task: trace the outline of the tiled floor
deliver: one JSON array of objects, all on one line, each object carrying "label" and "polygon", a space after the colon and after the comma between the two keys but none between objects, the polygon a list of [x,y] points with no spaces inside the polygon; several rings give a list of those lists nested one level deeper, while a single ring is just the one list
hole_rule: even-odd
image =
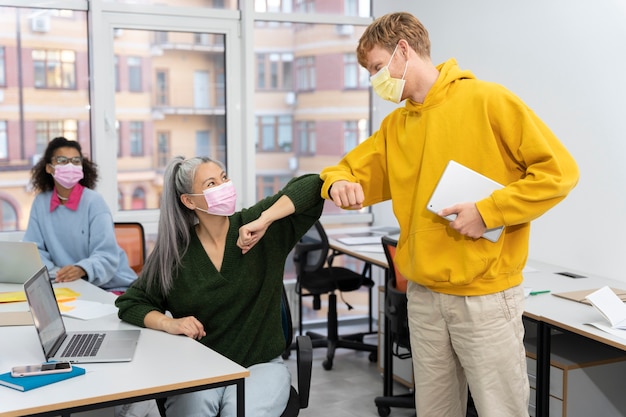
[{"label": "tiled floor", "polygon": [[[377,364],[369,361],[367,352],[357,352],[346,349],[337,349],[332,370],[327,371],[322,366],[326,353],[326,348],[315,348],[312,375],[311,390],[309,407],[301,411],[300,416],[305,417],[375,417],[379,416],[377,408],[374,402],[375,397],[382,395],[383,384],[382,377],[377,368]],[[396,408],[392,408],[390,417],[411,417],[415,415],[414,410]],[[295,353],[287,361],[295,378]],[[394,389],[394,394],[400,394],[408,390],[397,383]],[[375,343],[376,335],[370,341],[368,336],[367,342]]]}]

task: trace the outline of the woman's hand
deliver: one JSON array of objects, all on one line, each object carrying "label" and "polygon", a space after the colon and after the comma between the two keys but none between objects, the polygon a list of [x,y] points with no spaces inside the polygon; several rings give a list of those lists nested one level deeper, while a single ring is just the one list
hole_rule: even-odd
[{"label": "woman's hand", "polygon": [[87,275],[85,270],[78,266],[74,265],[68,265],[59,269],[56,274],[55,282],[68,282],[75,281]]},{"label": "woman's hand", "polygon": [[160,321],[160,329],[170,334],[182,334],[188,337],[198,340],[207,335],[202,324],[202,323],[192,316],[175,319],[170,317],[164,316]]},{"label": "woman's hand", "polygon": [[262,219],[263,215],[257,219],[239,228],[239,236],[237,242],[237,246],[241,248],[244,255],[246,253],[259,242],[264,235],[269,225],[269,223]]}]

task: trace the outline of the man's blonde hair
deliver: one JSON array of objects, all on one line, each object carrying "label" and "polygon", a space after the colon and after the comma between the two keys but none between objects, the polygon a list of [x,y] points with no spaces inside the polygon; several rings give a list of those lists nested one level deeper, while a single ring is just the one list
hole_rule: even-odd
[{"label": "man's blonde hair", "polygon": [[428,32],[419,20],[409,13],[403,12],[387,14],[378,18],[368,26],[359,41],[356,52],[359,64],[364,67],[367,67],[367,54],[376,46],[382,47],[390,52],[394,50],[399,40],[405,39],[418,55],[425,58],[430,58],[430,42]]}]

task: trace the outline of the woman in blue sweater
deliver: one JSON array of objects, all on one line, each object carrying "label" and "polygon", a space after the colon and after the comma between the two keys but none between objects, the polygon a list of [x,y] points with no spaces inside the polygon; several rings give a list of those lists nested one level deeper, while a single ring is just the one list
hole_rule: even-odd
[{"label": "woman in blue sweater", "polygon": [[[285,346],[280,313],[284,266],[288,255],[297,242],[320,216],[323,206],[320,192],[322,183],[318,175],[306,175],[292,179],[278,194],[266,198],[249,208],[235,212],[236,192],[221,163],[207,158],[191,158],[175,157],[165,170],[157,240],[154,249],[147,259],[139,279],[116,301],[121,319],[136,325],[190,337],[249,369],[250,374],[245,383],[245,403],[246,415],[257,417],[275,417],[281,414],[288,400],[291,383],[289,371],[280,356]],[[232,386],[168,397],[165,405],[168,415],[191,417],[221,416],[227,417],[236,415],[236,389]]]},{"label": "woman in blue sweater", "polygon": [[136,278],[135,272],[130,268],[126,254],[117,243],[114,232],[114,223],[109,208],[100,194],[93,190],[98,178],[96,165],[83,155],[79,142],[61,137],[57,137],[50,141],[41,160],[31,169],[33,190],[39,192],[33,203],[27,228],[23,241],[36,242],[43,262],[56,282],[68,282],[83,278],[93,284],[110,291],[124,291]]}]

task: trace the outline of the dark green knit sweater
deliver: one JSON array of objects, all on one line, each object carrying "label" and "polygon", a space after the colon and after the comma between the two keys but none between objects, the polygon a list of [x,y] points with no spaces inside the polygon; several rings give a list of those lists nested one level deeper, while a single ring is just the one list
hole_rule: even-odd
[{"label": "dark green knit sweater", "polygon": [[[151,292],[146,292],[144,276],[139,278],[116,302],[121,320],[143,327],[145,315],[154,310],[162,312],[170,311],[174,317],[194,316],[203,324],[207,334],[200,342],[245,367],[268,361],[279,356],[286,346],[281,323],[281,300],[284,266],[287,256],[302,235],[311,227],[321,214],[323,203],[320,193],[322,183],[318,175],[306,175],[291,180],[281,192],[231,216],[221,271],[217,271],[204,250],[194,230],[190,245],[182,260],[183,266],[175,274],[174,286],[168,296],[164,297],[158,288],[151,288]],[[239,227],[257,218],[283,194],[291,199],[296,209],[295,214],[275,222],[270,226],[262,239],[254,248],[244,255],[236,245]]]}]

